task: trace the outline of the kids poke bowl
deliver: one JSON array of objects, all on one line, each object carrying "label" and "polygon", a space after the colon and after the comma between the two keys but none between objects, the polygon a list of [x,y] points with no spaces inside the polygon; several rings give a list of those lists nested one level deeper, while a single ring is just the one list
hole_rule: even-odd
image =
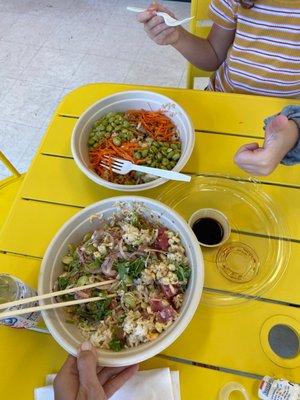
[{"label": "kids poke bowl", "polygon": [[40,294],[108,281],[104,285],[78,291],[40,302],[46,304],[91,298],[97,298],[93,301],[41,312],[45,322],[55,340],[68,352],[75,355],[81,342],[87,339],[98,348],[99,364],[107,366],[124,366],[143,361],[161,352],[177,339],[190,322],[197,308],[203,290],[203,260],[201,250],[193,233],[183,218],[168,207],[157,201],[137,196],[121,196],[103,200],[84,209],[69,220],[56,235],[50,244],[42,262],[39,278],[38,290]]},{"label": "kids poke bowl", "polygon": [[180,106],[168,97],[150,91],[124,91],[102,99],[94,104],[81,115],[73,131],[71,145],[73,157],[77,165],[86,176],[98,184],[113,189],[124,191],[137,191],[152,188],[164,183],[166,179],[156,177],[148,174],[132,171],[125,175],[118,174],[112,171],[111,164],[113,158],[125,159],[134,163],[169,170],[180,171],[190,158],[194,145],[194,128],[188,115]]}]

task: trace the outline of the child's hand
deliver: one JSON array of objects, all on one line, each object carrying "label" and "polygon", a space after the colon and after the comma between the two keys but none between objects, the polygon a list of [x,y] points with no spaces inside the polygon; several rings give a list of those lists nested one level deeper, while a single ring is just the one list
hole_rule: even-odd
[{"label": "child's hand", "polygon": [[247,144],[241,147],[236,154],[234,160],[237,165],[245,171],[254,175],[261,176],[269,175],[273,171],[286,155],[296,144],[299,138],[298,127],[294,121],[288,120],[286,116],[280,115],[270,122],[270,124],[266,127],[265,136],[265,140],[263,146],[259,147],[258,143]]},{"label": "child's hand", "polygon": [[138,21],[144,24],[144,29],[150,38],[156,43],[160,45],[173,45],[177,43],[180,36],[180,32],[182,28],[178,27],[170,27],[165,24],[163,18],[156,15],[156,11],[161,11],[167,13],[175,19],[175,15],[166,8],[161,5],[157,4],[149,7],[145,12],[139,13],[137,17]]}]

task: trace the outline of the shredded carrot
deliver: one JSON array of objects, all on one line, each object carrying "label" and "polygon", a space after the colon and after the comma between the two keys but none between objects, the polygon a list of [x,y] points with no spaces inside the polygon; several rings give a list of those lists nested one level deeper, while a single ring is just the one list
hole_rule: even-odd
[{"label": "shredded carrot", "polygon": [[133,110],[129,110],[126,114],[129,121],[136,124],[140,124],[148,134],[151,137],[155,140],[162,141],[170,141],[176,132],[176,128],[174,124],[169,117],[165,115],[162,111]]},{"label": "shredded carrot", "polygon": [[[130,142],[124,143],[119,147],[113,144],[112,139],[108,139],[97,147],[89,151],[90,158],[90,162],[93,169],[98,175],[105,179],[113,180],[114,174],[111,168],[112,158],[119,158],[127,160],[137,164],[143,163],[145,160],[139,160],[134,157],[134,150],[140,149],[140,145],[135,142]],[[109,166],[109,170],[101,165],[103,163]],[[127,179],[125,175],[119,179],[125,181]]]},{"label": "shredded carrot", "polygon": [[[112,137],[100,143],[96,148],[90,149],[89,153],[90,163],[93,170],[101,177],[112,182],[123,183],[127,183],[136,178],[133,172],[126,175],[115,174],[112,170],[112,158],[119,158],[130,161],[136,164],[141,164],[145,163],[145,159],[137,159],[135,156],[135,151],[141,151],[145,149],[141,144],[135,141],[124,142],[119,146],[114,145]],[[161,111],[133,110],[129,110],[125,115],[127,120],[132,124],[136,126],[138,130],[142,127],[147,135],[156,141],[177,143],[176,136],[176,127],[169,117],[168,117]],[[103,164],[107,164],[108,168],[103,167]]]}]

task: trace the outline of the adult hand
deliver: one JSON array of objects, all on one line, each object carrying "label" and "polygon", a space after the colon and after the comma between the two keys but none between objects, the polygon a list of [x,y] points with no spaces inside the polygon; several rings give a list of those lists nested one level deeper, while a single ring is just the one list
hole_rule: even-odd
[{"label": "adult hand", "polygon": [[54,386],[55,400],[105,400],[109,398],[119,389],[124,385],[127,380],[131,378],[138,369],[137,365],[126,367],[113,368],[107,367],[101,367],[97,365],[97,351],[92,346],[90,342],[84,342],[79,351],[78,358],[71,356],[68,357],[54,381]]},{"label": "adult hand", "polygon": [[259,176],[264,176],[268,175],[273,171],[286,155],[296,144],[299,138],[299,133],[297,124],[283,115],[279,115],[270,122],[265,131],[265,140],[263,146],[261,147],[256,143],[247,144],[241,147],[237,152],[234,159],[235,163],[241,168],[247,172]]},{"label": "adult hand", "polygon": [[164,19],[156,14],[157,11],[165,12],[174,18],[176,17],[173,13],[163,6],[159,4],[155,4],[157,5],[152,5],[145,11],[138,14],[137,18],[139,22],[144,24],[144,29],[149,37],[156,43],[160,45],[175,45],[179,41],[180,35],[183,29],[180,27],[170,27],[164,23]]}]

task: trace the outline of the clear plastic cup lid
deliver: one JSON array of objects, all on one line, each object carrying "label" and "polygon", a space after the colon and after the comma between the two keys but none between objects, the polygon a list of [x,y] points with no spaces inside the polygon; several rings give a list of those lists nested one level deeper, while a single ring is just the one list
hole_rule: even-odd
[{"label": "clear plastic cup lid", "polygon": [[201,208],[212,208],[220,211],[226,216],[230,224],[231,232],[229,239],[223,245],[212,248],[201,247],[205,264],[205,288],[202,301],[208,304],[217,305],[230,305],[239,304],[264,295],[277,284],[284,272],[290,258],[290,247],[289,236],[278,206],[263,190],[263,185],[253,181],[239,180],[234,177],[208,176],[197,176],[189,183],[168,182],[158,199],[179,213],[188,221],[192,214]]}]

